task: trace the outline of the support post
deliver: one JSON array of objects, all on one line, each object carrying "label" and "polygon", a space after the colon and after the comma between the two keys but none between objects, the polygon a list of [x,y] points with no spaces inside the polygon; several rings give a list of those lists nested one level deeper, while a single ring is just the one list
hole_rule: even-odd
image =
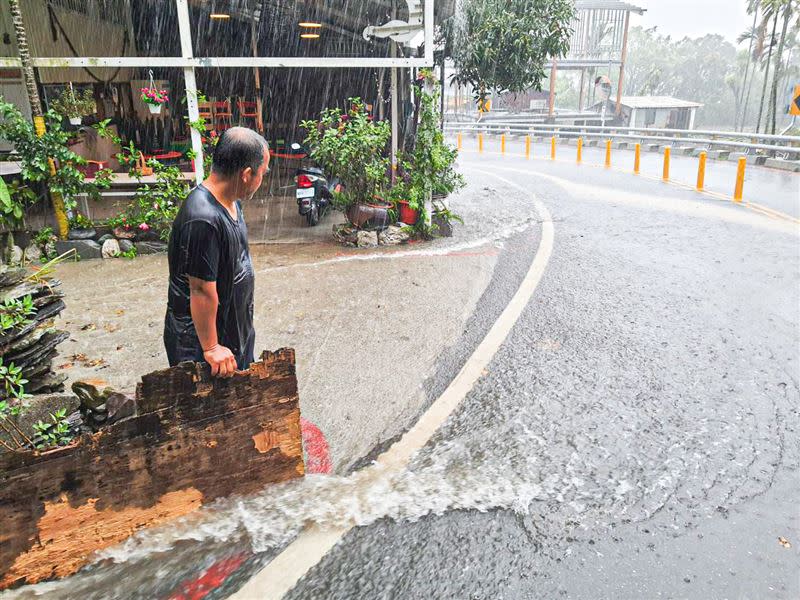
[{"label": "support post", "polygon": [[[193,58],[192,40],[187,0],[176,0],[177,13],[182,53],[182,58]],[[194,67],[184,67],[183,71],[184,75],[189,123],[196,123],[199,119],[198,97]],[[202,183],[204,176],[204,170],[203,151],[201,133],[194,127],[190,127],[196,183]]]},{"label": "support post", "polygon": [[[264,135],[263,112],[263,107],[261,89],[261,83],[259,67],[253,67],[253,72],[256,95],[256,108],[257,112],[256,123],[256,127],[258,131],[262,136]],[[251,42],[253,57],[258,58],[257,33],[257,25],[255,19],[251,25]]]},{"label": "support post", "polygon": [[551,119],[554,115],[555,105],[555,95],[557,72],[557,63],[555,58],[553,58],[550,79],[549,107],[549,111],[548,114]]},{"label": "support post", "polygon": [[[398,112],[399,108],[398,89],[398,70],[392,66],[390,74],[391,116],[391,158],[392,184],[395,184],[397,169],[397,162],[399,143],[399,117]],[[397,48],[396,43],[391,41],[391,57],[395,58],[397,54]]]},{"label": "support post", "polygon": [[697,182],[696,186],[698,191],[703,191],[704,189],[705,172],[706,170],[707,153],[702,151],[699,155],[699,160]]},{"label": "support post", "polygon": [[606,168],[610,168],[612,163],[611,164],[612,156],[611,157],[612,150],[612,141],[607,139],[606,143],[605,166]]},{"label": "support post", "polygon": [[743,191],[747,160],[745,156],[738,159],[738,165],[734,195],[734,201],[740,203],[743,201]]},{"label": "support post", "polygon": [[669,181],[670,177],[670,169],[671,151],[671,147],[667,146],[664,150],[664,156],[663,171],[662,178],[664,182]]},{"label": "support post", "polygon": [[627,56],[630,15],[630,11],[626,12],[624,29],[623,44],[621,58],[618,84],[616,108],[616,114],[618,117],[621,113],[621,101],[624,84],[624,75]]},{"label": "support post", "polygon": [[577,154],[576,158],[578,164],[582,162],[582,158],[583,138],[579,137],[577,141]]},{"label": "support post", "polygon": [[641,144],[636,142],[635,147],[634,170],[634,175],[640,175],[641,153]]},{"label": "support post", "polygon": [[579,112],[583,111],[585,96],[585,81],[586,69],[582,67],[581,72],[580,87],[578,108]]}]

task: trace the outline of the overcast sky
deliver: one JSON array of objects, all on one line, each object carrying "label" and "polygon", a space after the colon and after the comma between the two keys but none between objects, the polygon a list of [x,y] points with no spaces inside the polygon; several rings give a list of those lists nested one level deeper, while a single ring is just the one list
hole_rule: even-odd
[{"label": "overcast sky", "polygon": [[632,4],[648,10],[643,16],[632,15],[632,24],[649,28],[657,25],[660,33],[680,38],[687,36],[697,37],[710,33],[721,34],[733,42],[740,33],[752,25],[752,17],[748,17],[745,8],[747,0],[626,0]]}]

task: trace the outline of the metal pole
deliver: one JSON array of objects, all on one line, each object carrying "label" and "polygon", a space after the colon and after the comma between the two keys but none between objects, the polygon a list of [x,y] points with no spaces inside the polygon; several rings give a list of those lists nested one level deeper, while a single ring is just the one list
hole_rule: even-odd
[{"label": "metal pole", "polygon": [[[394,184],[397,168],[397,160],[399,144],[399,116],[398,112],[399,108],[398,89],[398,70],[395,68],[391,68],[391,152],[392,180]],[[391,41],[391,49],[392,57],[396,56],[397,49],[395,43]]]},{"label": "metal pole", "polygon": [[628,39],[630,18],[630,10],[626,14],[625,20],[623,42],[619,75],[616,109],[616,114],[618,117],[621,113],[621,100],[623,91],[625,67],[627,56]]},{"label": "metal pole", "polygon": [[[256,127],[260,134],[264,136],[263,111],[263,107],[261,89],[261,81],[259,69],[258,67],[253,67],[253,72],[256,96],[256,108],[257,112],[256,123]],[[252,52],[254,57],[258,57],[257,36],[257,29],[256,22],[254,19],[251,25],[251,38]]]},{"label": "metal pole", "polygon": [[[182,53],[182,58],[193,58],[192,40],[187,0],[176,0],[178,20]],[[194,66],[183,67],[187,102],[188,116],[190,124],[199,121],[199,113],[195,73]],[[204,175],[202,138],[200,132],[194,127],[190,128],[194,161],[195,177],[198,184],[202,182]]]}]

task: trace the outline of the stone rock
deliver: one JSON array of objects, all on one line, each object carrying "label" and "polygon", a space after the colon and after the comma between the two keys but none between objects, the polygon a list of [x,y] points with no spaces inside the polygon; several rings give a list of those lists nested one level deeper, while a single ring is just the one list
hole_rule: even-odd
[{"label": "stone rock", "polygon": [[90,228],[88,229],[72,229],[69,231],[68,238],[70,240],[89,240],[93,239],[96,235],[96,229]]},{"label": "stone rock", "polygon": [[355,246],[358,241],[358,230],[349,224],[337,224],[333,226],[333,236],[336,241],[342,244],[350,246]]},{"label": "stone rock", "polygon": [[24,251],[26,261],[31,262],[38,263],[42,255],[40,248],[35,244],[30,244]]},{"label": "stone rock", "polygon": [[24,258],[23,251],[19,246],[14,245],[10,248],[8,259],[8,263],[12,265],[21,264]]},{"label": "stone rock", "polygon": [[114,238],[113,234],[108,233],[101,236],[96,240],[101,246],[107,241]]},{"label": "stone rock", "polygon": [[57,250],[56,245],[54,241],[51,241],[46,243],[44,250],[47,258],[51,258],[57,256]]},{"label": "stone rock", "polygon": [[378,246],[378,236],[377,232],[373,231],[358,231],[357,236],[357,246],[360,248],[365,248],[374,247]]},{"label": "stone rock", "polygon": [[119,242],[113,238],[108,239],[103,242],[101,251],[103,258],[114,258],[119,256],[121,251]]},{"label": "stone rock", "polygon": [[58,241],[55,243],[57,255],[61,255],[74,249],[81,259],[89,259],[102,258],[102,247],[97,243],[92,240],[68,240],[64,241]]},{"label": "stone rock", "polygon": [[127,239],[118,240],[119,247],[121,252],[124,253],[130,252],[135,246],[133,242]]},{"label": "stone rock", "polygon": [[120,240],[124,239],[127,240],[131,240],[135,237],[136,233],[135,231],[126,229],[122,227],[118,227],[113,230],[114,236]]},{"label": "stone rock", "polygon": [[166,252],[168,248],[167,244],[163,242],[151,241],[147,241],[145,242],[137,242],[135,246],[137,250],[137,255],[156,254]]},{"label": "stone rock", "polygon": [[407,242],[410,238],[409,234],[402,229],[404,228],[397,226],[388,226],[385,230],[378,233],[378,241],[380,245],[398,245]]}]

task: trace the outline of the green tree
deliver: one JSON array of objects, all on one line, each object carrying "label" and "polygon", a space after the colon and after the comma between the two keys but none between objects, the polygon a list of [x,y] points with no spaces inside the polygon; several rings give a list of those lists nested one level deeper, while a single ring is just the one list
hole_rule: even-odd
[{"label": "green tree", "polygon": [[472,87],[479,105],[483,104],[491,93],[522,92],[532,88],[541,89],[541,84],[546,75],[544,65],[548,59],[560,57],[568,53],[571,34],[570,24],[574,14],[574,6],[572,0],[464,0],[461,13],[446,23],[444,30],[447,52],[452,57],[456,71],[453,80],[459,84]]}]

